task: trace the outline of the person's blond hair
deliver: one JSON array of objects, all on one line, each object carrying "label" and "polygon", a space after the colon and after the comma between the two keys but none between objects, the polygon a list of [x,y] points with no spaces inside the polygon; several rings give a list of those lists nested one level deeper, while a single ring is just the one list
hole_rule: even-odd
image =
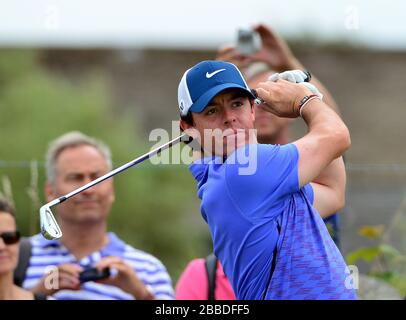
[{"label": "person's blond hair", "polygon": [[46,176],[49,183],[55,184],[57,172],[56,167],[56,162],[58,157],[62,151],[68,148],[75,147],[83,145],[88,145],[93,147],[100,152],[100,154],[105,158],[109,171],[112,167],[111,153],[109,147],[101,141],[94,138],[86,135],[78,131],[73,131],[65,134],[57,138],[51,142],[47,151],[46,156]]}]

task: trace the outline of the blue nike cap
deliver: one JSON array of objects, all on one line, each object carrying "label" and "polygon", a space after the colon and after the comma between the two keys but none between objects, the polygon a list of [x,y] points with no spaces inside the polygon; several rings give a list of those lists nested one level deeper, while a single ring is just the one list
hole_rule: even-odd
[{"label": "blue nike cap", "polygon": [[202,61],[186,71],[181,80],[178,89],[178,104],[181,116],[185,116],[189,111],[199,113],[203,111],[211,100],[218,94],[223,91],[230,88],[236,88],[245,91],[250,98],[255,99],[255,97],[251,92],[246,83],[239,69],[232,63],[221,61]]}]

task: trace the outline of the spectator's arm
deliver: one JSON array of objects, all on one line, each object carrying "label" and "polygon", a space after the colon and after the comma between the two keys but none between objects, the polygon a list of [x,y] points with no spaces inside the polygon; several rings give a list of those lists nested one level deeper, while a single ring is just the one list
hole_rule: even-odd
[{"label": "spectator's arm", "polygon": [[[305,70],[306,68],[292,52],[285,40],[270,28],[264,25],[260,24],[255,27],[255,29],[260,35],[262,42],[262,49],[257,53],[249,57],[251,61],[261,61],[267,63],[272,70],[278,72],[283,72],[289,70]],[[338,106],[330,93],[324,85],[312,74],[312,78],[310,82],[316,86],[324,96],[323,101],[335,111],[340,114]],[[244,61],[247,62],[247,57]]]}]

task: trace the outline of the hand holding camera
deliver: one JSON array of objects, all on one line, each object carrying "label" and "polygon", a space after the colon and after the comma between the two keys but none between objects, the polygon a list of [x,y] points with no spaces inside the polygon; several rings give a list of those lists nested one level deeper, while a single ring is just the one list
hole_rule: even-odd
[{"label": "hand holding camera", "polygon": [[268,67],[274,71],[279,72],[296,69],[304,69],[304,66],[298,61],[289,48],[286,42],[281,38],[271,29],[261,24],[251,28],[240,28],[237,32],[236,41],[234,45],[225,47],[219,50],[217,56],[217,60],[227,61],[235,64],[242,71],[254,62],[260,62],[265,63]]},{"label": "hand holding camera", "polygon": [[108,284],[115,286],[128,293],[132,295],[135,299],[142,300],[149,300],[154,299],[154,295],[150,288],[144,284],[144,283],[138,276],[131,265],[130,265],[120,258],[118,257],[111,256],[109,257],[105,257],[96,263],[95,267],[100,271],[107,269],[114,270],[110,276],[103,279],[98,280],[99,283]]}]

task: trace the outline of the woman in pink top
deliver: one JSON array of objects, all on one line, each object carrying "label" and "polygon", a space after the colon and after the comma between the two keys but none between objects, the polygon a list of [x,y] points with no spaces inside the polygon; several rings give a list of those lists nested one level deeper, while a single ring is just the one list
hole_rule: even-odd
[{"label": "woman in pink top", "polygon": [[[202,258],[199,259],[195,259],[191,261],[181,275],[176,285],[175,294],[177,300],[209,300],[210,293],[209,292],[209,282],[208,269],[211,269],[209,260],[206,270],[206,260]],[[211,299],[218,300],[236,300],[235,295],[231,286],[225,274],[221,265],[213,255],[211,255],[206,259],[211,259],[216,265],[216,272],[214,280],[214,297]]]}]

